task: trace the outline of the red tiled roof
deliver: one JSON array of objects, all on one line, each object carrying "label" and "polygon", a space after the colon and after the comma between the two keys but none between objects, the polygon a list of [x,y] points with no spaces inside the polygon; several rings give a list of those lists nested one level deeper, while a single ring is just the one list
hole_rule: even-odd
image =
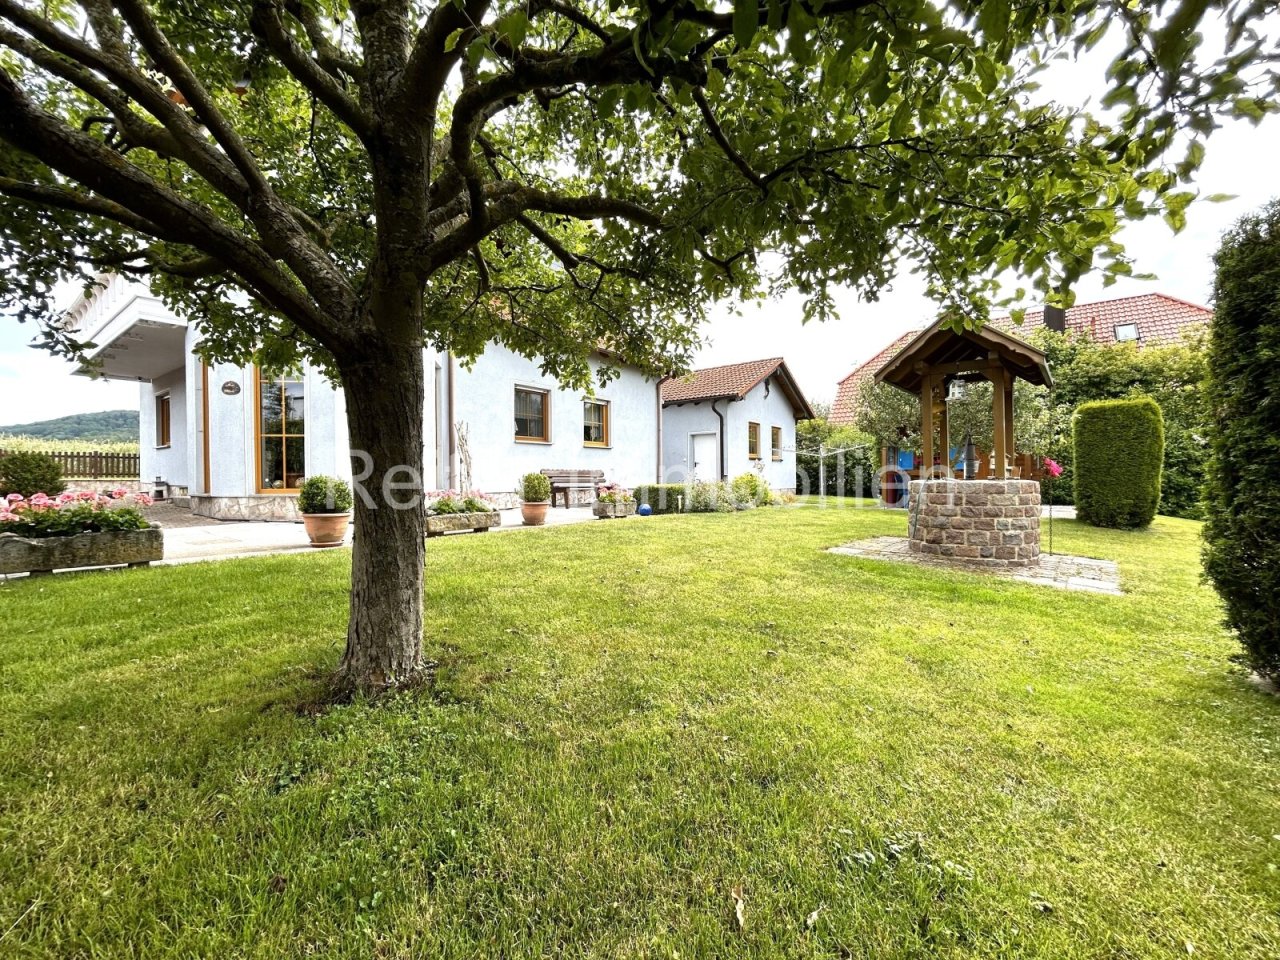
[{"label": "red tiled roof", "polygon": [[799,418],[810,419],[813,415],[785,364],[782,357],[718,366],[693,371],[685,376],[668,379],[661,383],[661,398],[663,405],[719,399],[742,400],[756,385],[778,372]]},{"label": "red tiled roof", "polygon": [[[1205,307],[1163,294],[1154,293],[1075,305],[1066,311],[1066,332],[1086,337],[1100,344],[1113,344],[1118,342],[1115,331],[1117,326],[1136,323],[1138,331],[1137,346],[1177,343],[1189,329],[1210,323],[1213,312]],[[1020,337],[1044,325],[1044,312],[1042,308],[1027,311],[1021,326],[1014,324],[1009,317],[993,318],[991,323]]]},{"label": "red tiled roof", "polygon": [[829,422],[836,425],[850,424],[854,422],[858,398],[864,382],[873,378],[876,372],[922,331],[912,330],[901,335],[878,353],[860,365],[839,382],[837,394],[829,416]]}]

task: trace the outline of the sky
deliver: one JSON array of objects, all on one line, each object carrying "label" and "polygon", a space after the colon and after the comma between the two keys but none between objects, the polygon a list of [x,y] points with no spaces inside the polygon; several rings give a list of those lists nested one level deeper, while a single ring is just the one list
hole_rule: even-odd
[{"label": "sky", "polygon": [[[875,303],[862,303],[849,291],[837,294],[838,318],[824,323],[802,324],[801,298],[795,296],[739,306],[719,304],[700,332],[705,340],[694,361],[697,367],[783,356],[808,399],[830,403],[839,380],[901,333],[932,321],[935,309],[917,278],[906,273],[890,285]],[[1187,213],[1187,227],[1176,237],[1158,217],[1125,226],[1120,237],[1134,261],[1135,272],[1156,274],[1154,281],[1123,280],[1104,290],[1100,275],[1085,276],[1075,287],[1078,303],[1157,291],[1209,306],[1212,283],[1212,258],[1222,232],[1238,219],[1280,195],[1275,158],[1280,155],[1280,118],[1269,116],[1259,127],[1244,121],[1228,121],[1207,140],[1205,160],[1194,184],[1202,196],[1231,193],[1236,198],[1225,203],[1194,202]],[[21,424],[74,413],[139,407],[138,384],[96,381],[73,375],[73,364],[28,347],[32,332],[7,318],[0,318],[0,425]],[[1103,71],[1113,51],[1105,43],[1081,61],[1055,63],[1043,76],[1042,96],[1071,105],[1095,104],[1104,90]]]}]

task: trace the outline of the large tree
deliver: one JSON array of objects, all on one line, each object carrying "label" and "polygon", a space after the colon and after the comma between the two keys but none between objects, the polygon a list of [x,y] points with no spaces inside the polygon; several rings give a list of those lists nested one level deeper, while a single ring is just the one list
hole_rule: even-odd
[{"label": "large tree", "polygon": [[[1097,264],[1119,274],[1130,268],[1112,237],[1121,218],[1160,209],[1177,225],[1192,195],[1177,185],[1191,176],[1221,110],[1260,117],[1276,84],[1254,24],[1274,3],[960,0],[442,0],[266,0],[221,4],[174,0],[0,0],[0,253],[10,264],[0,284],[0,303],[43,325],[49,346],[75,353],[82,345],[59,326],[52,284],[111,270],[150,276],[153,286],[200,328],[207,359],[286,365],[305,358],[330,370],[345,389],[352,445],[372,457],[371,491],[423,464],[423,346],[443,348],[468,358],[493,341],[535,357],[568,385],[588,386],[590,353],[600,345],[657,375],[685,363],[704,304],[714,298],[798,287],[814,317],[830,312],[832,285],[846,284],[873,298],[905,261],[914,264],[958,324],[982,321],[1000,271],[1015,270],[1048,292]],[[350,622],[339,678],[344,687],[374,690],[412,679],[422,665],[424,511],[392,508],[381,498],[357,503]],[[1124,31],[1124,48],[1108,74],[1115,119],[1107,122],[1034,100],[1035,75],[1053,55],[1098,43],[1109,27]],[[1213,10],[1227,23],[1227,53],[1216,60],[1199,54],[1198,24]]]}]

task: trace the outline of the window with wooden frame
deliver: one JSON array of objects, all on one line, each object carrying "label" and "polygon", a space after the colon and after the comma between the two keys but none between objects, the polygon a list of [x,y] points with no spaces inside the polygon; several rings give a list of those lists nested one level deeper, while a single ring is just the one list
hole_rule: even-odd
[{"label": "window with wooden frame", "polygon": [[748,455],[749,459],[756,460],[760,459],[760,424],[756,422],[748,422]]},{"label": "window with wooden frame", "polygon": [[257,387],[257,489],[259,493],[296,493],[305,475],[305,396],[304,385],[299,375],[291,374],[282,375],[258,369],[256,373]]},{"label": "window with wooden frame", "polygon": [[168,392],[155,396],[155,407],[156,447],[167,447],[171,445],[171,395]]},{"label": "window with wooden frame", "polygon": [[782,428],[779,426],[771,426],[771,455],[773,461],[780,461],[783,459],[782,450]]},{"label": "window with wooden frame", "polygon": [[590,447],[608,447],[610,443],[610,410],[608,401],[589,399],[584,399],[583,404],[583,445]]},{"label": "window with wooden frame", "polygon": [[517,442],[550,442],[550,399],[548,391],[530,388],[516,387],[514,393],[514,416],[515,428],[514,437]]}]

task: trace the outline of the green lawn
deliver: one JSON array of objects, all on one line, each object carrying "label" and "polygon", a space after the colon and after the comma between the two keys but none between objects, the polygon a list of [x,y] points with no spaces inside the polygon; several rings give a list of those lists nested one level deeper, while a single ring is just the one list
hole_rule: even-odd
[{"label": "green lawn", "polygon": [[[341,651],[348,555],[340,552],[8,582],[0,598],[0,956],[703,957],[1277,957],[1280,952],[1280,702],[1256,690],[1229,660],[1236,645],[1219,630],[1214,596],[1198,581],[1198,525],[1164,518],[1146,533],[1101,532],[1058,520],[1058,549],[1120,560],[1125,598],[1086,595],[830,555],[822,547],[905,528],[901,513],[805,507],[728,515],[665,517],[430,542],[428,647],[441,662],[437,689],[378,705],[300,711]],[[745,925],[739,930],[731,891],[742,887]]]}]

